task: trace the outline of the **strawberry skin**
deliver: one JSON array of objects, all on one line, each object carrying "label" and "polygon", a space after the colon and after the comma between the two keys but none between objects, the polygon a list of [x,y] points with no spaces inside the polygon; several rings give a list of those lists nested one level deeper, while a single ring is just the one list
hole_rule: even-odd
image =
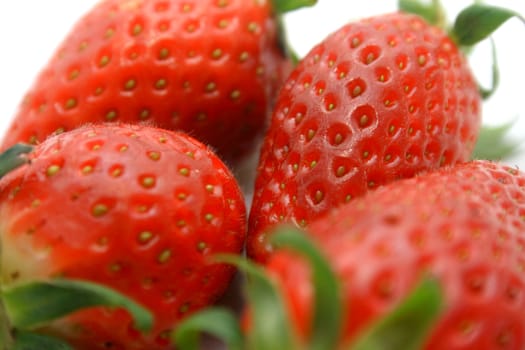
[{"label": "strawberry skin", "polygon": [[50,134],[69,130],[87,122],[111,122],[149,123],[167,129],[181,129],[207,144],[212,145],[224,159],[235,160],[251,150],[257,135],[261,133],[276,91],[290,63],[281,50],[276,20],[269,1],[219,0],[106,0],[100,2],[80,20],[65,39],[26,95],[3,141],[3,149],[18,142],[35,144],[42,141]]},{"label": "strawberry skin", "polygon": [[[389,184],[334,210],[311,223],[308,230],[334,268],[342,282],[345,309],[342,338],[346,342],[355,338],[359,332],[382,317],[407,295],[420,279],[429,274],[438,278],[444,291],[445,307],[424,348],[458,350],[521,349],[525,348],[525,320],[522,311],[525,306],[525,174],[507,166],[486,161],[476,161],[467,164],[444,168],[431,173]],[[295,325],[304,338],[308,335],[312,311],[312,286],[309,281],[309,270],[300,258],[285,252],[276,252],[266,266],[282,288]]]},{"label": "strawberry skin", "polygon": [[259,261],[264,261],[272,248],[267,244],[266,233],[270,226],[282,221],[288,221],[303,227],[317,216],[366,192],[396,179],[410,177],[421,171],[469,159],[479,131],[481,116],[481,102],[476,83],[465,58],[450,38],[441,30],[428,24],[415,15],[395,13],[367,19],[344,26],[311,50],[290,75],[279,95],[268,132],[265,137],[259,162],[249,225],[248,254]]},{"label": "strawberry skin", "polygon": [[0,181],[0,216],[3,251],[2,260],[2,279],[4,284],[61,276],[92,281],[109,286],[131,297],[151,310],[156,318],[153,333],[144,335],[133,329],[129,315],[120,309],[114,311],[98,308],[78,312],[50,327],[47,331],[64,336],[77,349],[169,349],[167,332],[184,316],[215,301],[226,290],[234,271],[229,265],[209,264],[209,256],[218,253],[240,254],[246,233],[245,206],[241,192],[231,173],[219,158],[201,143],[184,134],[150,127],[113,124],[101,124],[96,126],[88,126],[48,138],[30,154],[30,163],[10,173]]}]

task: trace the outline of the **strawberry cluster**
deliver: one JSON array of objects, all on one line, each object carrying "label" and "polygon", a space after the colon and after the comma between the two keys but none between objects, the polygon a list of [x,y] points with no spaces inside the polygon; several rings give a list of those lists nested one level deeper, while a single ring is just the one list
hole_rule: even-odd
[{"label": "strawberry cluster", "polygon": [[[479,87],[464,52],[512,17],[524,18],[511,10],[480,4],[471,5],[458,15],[453,26],[444,28],[440,2],[400,1],[400,11],[354,21],[335,31],[297,60],[283,37],[282,13],[317,3],[309,0],[103,0],[79,20],[32,85],[0,144],[0,218],[1,258],[0,349],[100,349],[147,350],[215,348],[276,350],[301,349],[524,349],[525,343],[525,172],[482,157],[481,143],[495,149],[500,141],[482,134],[482,101],[492,93]],[[242,172],[253,157],[257,158],[253,187],[246,190]],[[214,335],[200,344],[200,332]]]}]

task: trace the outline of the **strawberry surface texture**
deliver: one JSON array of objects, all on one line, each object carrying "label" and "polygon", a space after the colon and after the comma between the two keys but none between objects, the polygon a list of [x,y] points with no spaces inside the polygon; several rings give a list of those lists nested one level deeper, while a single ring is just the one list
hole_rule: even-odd
[{"label": "strawberry surface texture", "polygon": [[4,148],[18,142],[35,144],[43,141],[48,135],[69,130],[87,122],[121,122],[146,123],[168,129],[181,129],[216,149],[223,159],[234,162],[252,151],[258,137],[262,132],[275,94],[291,64],[283,52],[276,16],[269,1],[235,0],[107,0],[100,2],[81,18],[65,38],[27,93],[6,134],[3,144]]},{"label": "strawberry surface texture", "polygon": [[235,270],[227,264],[211,264],[208,256],[220,253],[240,254],[246,231],[244,199],[234,178],[222,161],[201,143],[184,134],[145,126],[117,124],[101,124],[83,127],[48,138],[29,154],[29,163],[15,170],[0,180],[0,232],[2,240],[2,283],[6,285],[48,278],[61,277],[91,281],[113,288],[137,301],[151,310],[155,318],[154,329],[145,335],[133,328],[129,314],[121,309],[93,308],[79,311],[46,327],[45,331],[65,338],[77,349],[170,349],[169,332],[184,316],[217,300],[227,288]]},{"label": "strawberry surface texture", "polygon": [[[341,344],[351,342],[368,326],[382,317],[411,290],[420,279],[429,276],[437,278],[442,286],[444,297],[444,309],[428,337],[423,349],[479,349],[523,349],[525,345],[525,320],[522,312],[525,301],[525,253],[525,174],[517,169],[487,161],[476,161],[443,169],[386,185],[317,219],[308,226],[307,233],[316,241],[342,282],[342,307],[344,311]],[[296,330],[306,339],[310,331],[309,325],[312,317],[313,299],[309,268],[301,257],[287,251],[279,251],[268,261],[267,268],[282,290]]]},{"label": "strawberry surface texture", "polygon": [[468,160],[476,142],[481,121],[481,100],[476,82],[464,55],[444,31],[427,23],[419,16],[403,13],[392,13],[362,20],[342,27],[316,46],[304,57],[285,83],[278,97],[270,125],[262,146],[249,221],[248,254],[258,261],[265,261],[272,248],[267,239],[267,233],[272,226],[280,222],[291,222],[302,227],[331,208],[338,206],[391,181],[412,176],[423,171]]}]

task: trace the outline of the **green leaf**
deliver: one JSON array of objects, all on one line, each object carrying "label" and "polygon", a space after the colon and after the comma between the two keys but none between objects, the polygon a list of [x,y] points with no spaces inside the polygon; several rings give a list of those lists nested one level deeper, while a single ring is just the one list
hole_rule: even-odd
[{"label": "green leaf", "polygon": [[273,7],[274,11],[279,14],[283,14],[289,12],[305,7],[314,6],[317,2],[317,0],[271,0]]},{"label": "green leaf", "polygon": [[0,178],[4,176],[11,171],[28,162],[28,159],[24,155],[32,151],[33,147],[28,145],[22,144],[17,144],[4,151],[0,156]]},{"label": "green leaf", "polygon": [[14,346],[12,350],[74,350],[74,348],[62,341],[56,338],[30,332],[22,332],[16,332],[16,340]]},{"label": "green leaf", "polygon": [[509,139],[508,134],[517,120],[517,118],[502,125],[492,127],[486,126],[482,127],[474,150],[472,155],[472,159],[501,160],[513,155],[518,149],[521,143]]},{"label": "green leaf", "polygon": [[347,349],[356,350],[389,350],[393,349],[414,350],[421,349],[423,344],[442,311],[444,307],[442,292],[438,280],[431,278],[425,278],[404,301],[383,319],[374,325],[367,331],[351,346]]},{"label": "green leaf", "polygon": [[340,294],[341,289],[337,278],[326,259],[321,254],[317,248],[307,237],[305,233],[291,226],[282,226],[276,230],[272,236],[272,240],[280,249],[285,247],[306,257],[312,269],[312,280],[315,292],[314,313],[312,328],[312,336],[310,340],[310,350],[315,350],[336,349],[340,334],[342,315],[343,310],[342,305],[342,298]]},{"label": "green leaf", "polygon": [[215,307],[217,308],[211,308],[192,314],[181,322],[172,334],[172,339],[177,348],[184,350],[199,350],[199,334],[205,332],[222,340],[229,350],[243,350],[243,336],[236,317],[231,311],[224,308]]},{"label": "green leaf", "polygon": [[60,279],[55,279],[44,281],[36,281],[3,287],[2,295],[8,316],[13,326],[17,329],[32,329],[69,314],[80,309],[100,306],[124,308],[130,313],[135,322],[137,329],[144,331],[151,330],[153,323],[153,317],[150,312],[122,294],[105,286],[85,281]]},{"label": "green leaf", "polygon": [[458,45],[463,46],[472,46],[488,37],[504,23],[509,19],[515,17],[525,23],[525,19],[517,12],[507,9],[495,6],[476,3],[464,9],[456,18],[451,34],[455,39]]},{"label": "green leaf", "polygon": [[497,57],[497,52],[494,40],[491,38],[490,43],[491,41],[492,53],[492,62],[493,60],[492,69],[492,86],[488,89],[482,87],[478,84],[480,94],[485,101],[492,96],[495,92],[499,86],[500,80],[500,75],[498,62]]},{"label": "green leaf", "polygon": [[10,327],[10,323],[5,311],[5,308],[2,301],[0,299],[0,350],[4,350],[11,349],[13,345],[13,339]]},{"label": "green leaf", "polygon": [[247,304],[251,306],[251,326],[246,338],[245,349],[256,350],[281,349],[296,349],[296,343],[284,303],[278,289],[272,280],[270,280],[263,268],[247,260],[235,255],[220,255],[216,257],[216,261],[228,263],[234,265],[246,273],[248,278],[244,286],[247,300]]},{"label": "green leaf", "polygon": [[446,21],[446,17],[444,9],[440,0],[433,0],[429,3],[418,0],[398,0],[398,7],[401,11],[418,15],[425,19],[428,23],[441,28],[446,29],[447,24]]}]

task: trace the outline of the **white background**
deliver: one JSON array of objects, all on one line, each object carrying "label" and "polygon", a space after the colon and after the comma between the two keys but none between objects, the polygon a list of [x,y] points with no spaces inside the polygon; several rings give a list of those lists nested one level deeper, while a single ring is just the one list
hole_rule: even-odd
[{"label": "white background", "polygon": [[[0,134],[4,133],[23,95],[63,38],[80,16],[93,6],[98,0],[25,0],[7,1],[0,1]],[[515,118],[519,118],[511,133],[511,137],[524,142],[518,154],[504,161],[510,164],[525,169],[525,52],[525,25],[517,19],[512,19],[501,27],[494,36],[499,54],[498,58],[501,66],[501,84],[499,92],[484,104],[484,120],[486,124],[498,124]],[[300,55],[305,55],[313,45],[320,41],[329,33],[351,20],[395,10],[397,1],[393,0],[320,0],[316,7],[298,11],[285,17],[289,41]],[[490,84],[491,71],[490,46],[484,42],[471,56],[471,63],[479,80],[487,85]],[[493,0],[485,3],[508,7],[525,16],[525,0]],[[458,10],[473,2],[464,0],[442,0],[449,13],[449,17],[454,18]]]}]

